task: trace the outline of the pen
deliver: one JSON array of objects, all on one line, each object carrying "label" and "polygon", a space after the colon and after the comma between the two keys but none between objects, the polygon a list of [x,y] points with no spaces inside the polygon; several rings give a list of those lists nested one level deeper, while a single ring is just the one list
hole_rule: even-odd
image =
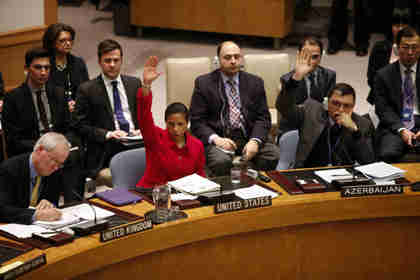
[{"label": "pen", "polygon": [[334,177],[348,177],[353,175],[350,174],[334,174],[330,176]]},{"label": "pen", "polygon": [[59,232],[57,232],[40,232],[40,234],[55,234]]}]

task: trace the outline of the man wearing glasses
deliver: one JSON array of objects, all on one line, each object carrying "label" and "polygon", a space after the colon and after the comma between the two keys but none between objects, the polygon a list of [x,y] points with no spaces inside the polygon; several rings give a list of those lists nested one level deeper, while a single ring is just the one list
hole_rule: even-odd
[{"label": "man wearing glasses", "polygon": [[[48,51],[42,48],[33,48],[25,53],[25,64],[24,69],[27,75],[25,82],[7,94],[4,101],[3,116],[3,124],[6,135],[8,156],[10,157],[32,151],[37,139],[46,133],[52,131],[65,134],[75,146],[79,146],[79,139],[70,131],[70,114],[69,109],[64,97],[64,89],[55,86],[48,82],[51,67],[50,58]],[[81,158],[78,150],[75,150],[71,155],[63,171],[64,196],[66,202],[70,202],[74,200],[78,200],[74,193],[73,189],[74,187],[81,196],[83,194],[84,184],[80,163]]]},{"label": "man wearing glasses", "polygon": [[60,191],[60,172],[55,172],[62,167],[69,154],[70,148],[70,144],[62,134],[50,132],[43,135],[36,143],[32,153],[25,153],[8,159],[0,165],[0,222],[30,224],[35,221],[54,221],[60,219],[62,213],[55,208],[58,203]]},{"label": "man wearing glasses", "polygon": [[373,89],[376,97],[375,102],[375,109],[380,121],[376,134],[378,142],[377,148],[378,159],[389,162],[395,162],[399,160],[410,150],[417,150],[416,146],[420,139],[420,86],[419,82],[420,78],[419,68],[420,48],[420,39],[418,31],[411,27],[406,27],[397,34],[396,42],[398,47],[399,60],[381,69],[376,76]]},{"label": "man wearing glasses", "polygon": [[357,162],[361,164],[372,163],[375,159],[372,143],[373,128],[369,121],[353,112],[355,103],[355,91],[350,85],[343,83],[337,83],[328,94],[328,106],[326,110],[323,104],[310,98],[301,105],[296,105],[296,97],[299,93],[299,82],[312,70],[311,58],[312,52],[304,48],[297,56],[296,66],[294,74],[285,84],[276,101],[276,106],[279,111],[286,119],[291,128],[299,130],[299,141],[296,154],[295,168],[353,164]]},{"label": "man wearing glasses", "polygon": [[[303,49],[307,50],[310,54],[310,62],[311,66],[310,70],[298,83],[298,90],[296,91],[295,98],[296,104],[301,104],[308,98],[310,98],[321,103],[325,100],[324,99],[336,84],[336,73],[335,71],[321,66],[320,64],[324,48],[321,40],[312,36],[308,36],[301,40],[298,46],[298,53],[301,53]],[[292,71],[283,75],[280,79],[280,90],[284,90],[283,85],[289,81],[293,76],[296,70],[292,70]],[[284,118],[280,120],[278,136],[290,130],[288,126],[287,122]]]}]

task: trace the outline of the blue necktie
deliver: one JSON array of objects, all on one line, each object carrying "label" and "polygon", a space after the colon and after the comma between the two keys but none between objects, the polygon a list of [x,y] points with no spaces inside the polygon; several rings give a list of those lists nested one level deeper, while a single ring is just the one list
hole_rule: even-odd
[{"label": "blue necktie", "polygon": [[114,111],[121,130],[126,131],[128,134],[129,130],[129,125],[128,121],[124,117],[122,108],[121,101],[119,94],[118,87],[117,88],[118,81],[112,81],[111,83],[113,87],[114,108]]}]

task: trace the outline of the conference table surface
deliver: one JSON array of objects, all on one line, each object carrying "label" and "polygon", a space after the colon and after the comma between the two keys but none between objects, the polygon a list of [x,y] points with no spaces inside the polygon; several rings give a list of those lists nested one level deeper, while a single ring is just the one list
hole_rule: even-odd
[{"label": "conference table surface", "polygon": [[[410,188],[404,188],[404,194],[343,198],[339,192],[332,192],[296,195],[290,195],[272,181],[268,185],[282,194],[271,201],[273,206],[219,214],[214,214],[214,207],[203,207],[187,210],[188,218],[155,226],[149,230],[106,242],[101,242],[98,234],[77,239],[68,244],[43,250],[35,249],[9,262],[17,260],[27,261],[41,254],[46,253],[47,264],[23,275],[18,279],[130,279],[169,279],[220,279],[247,279],[263,278],[274,279],[380,279],[394,279],[398,277],[405,279],[416,279],[416,275],[420,275],[420,266],[415,262],[419,258],[420,238],[420,193],[413,192]],[[407,171],[406,178],[411,182],[420,181],[420,163],[394,164]],[[143,202],[136,204],[124,206],[119,209],[140,215],[154,208],[150,203]]]}]

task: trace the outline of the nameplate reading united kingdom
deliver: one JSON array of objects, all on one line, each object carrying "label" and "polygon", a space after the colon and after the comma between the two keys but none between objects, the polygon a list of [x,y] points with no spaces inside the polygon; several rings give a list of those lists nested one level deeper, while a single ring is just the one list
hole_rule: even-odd
[{"label": "nameplate reading united kingdom", "polygon": [[398,194],[402,194],[404,185],[400,184],[395,184],[397,185],[374,185],[354,186],[346,187],[341,190],[341,196],[344,197],[358,197],[362,196],[381,195]]},{"label": "nameplate reading united kingdom", "polygon": [[36,257],[24,263],[16,262],[21,264],[14,266],[9,270],[7,270],[7,266],[3,267],[8,271],[3,271],[0,274],[0,279],[3,280],[15,279],[20,276],[41,266],[46,264],[46,255],[44,254],[41,255]]},{"label": "nameplate reading united kingdom", "polygon": [[271,196],[263,196],[265,197],[260,197],[234,201],[217,203],[215,206],[214,210],[215,214],[237,211],[247,209],[264,207],[272,205],[272,201]]},{"label": "nameplate reading united kingdom", "polygon": [[102,231],[100,235],[100,240],[101,242],[105,242],[132,234],[140,232],[154,228],[151,220],[145,220],[143,221],[132,224],[129,224],[124,226],[108,230]]}]

